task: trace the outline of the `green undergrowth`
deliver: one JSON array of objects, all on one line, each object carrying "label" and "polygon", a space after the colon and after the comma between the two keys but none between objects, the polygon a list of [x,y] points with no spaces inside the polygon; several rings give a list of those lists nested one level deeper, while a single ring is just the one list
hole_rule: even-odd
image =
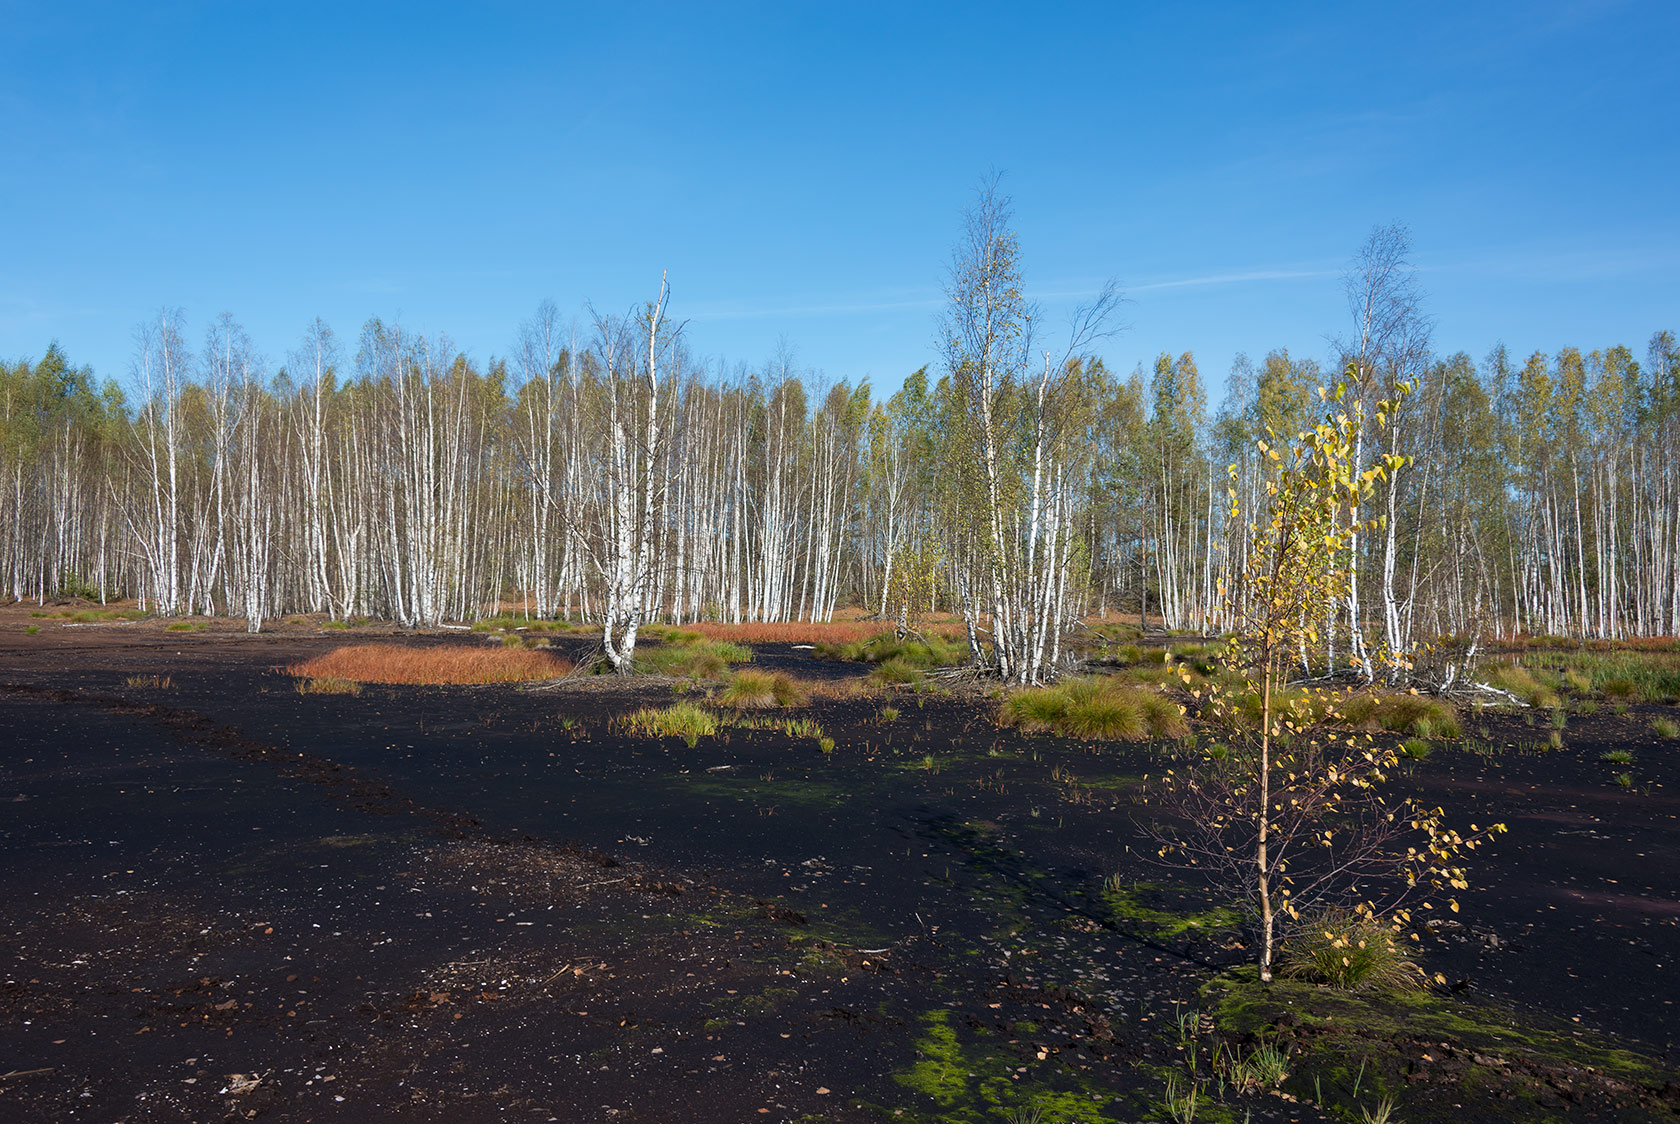
[{"label": "green undergrowth", "polygon": [[1570,651],[1550,650],[1527,653],[1518,659],[1493,665],[1482,671],[1480,678],[1513,694],[1531,706],[1557,707],[1566,696],[1600,696],[1605,699],[1650,703],[1673,703],[1680,700],[1680,652],[1669,650]]},{"label": "green undergrowth", "polygon": [[1328,910],[1306,921],[1284,943],[1281,953],[1280,973],[1289,977],[1346,991],[1402,991],[1419,989],[1427,979],[1413,959],[1413,952],[1407,941],[1389,925],[1342,910]]},{"label": "green undergrowth", "polygon": [[1673,1119],[1658,1101],[1662,1089],[1680,1074],[1619,1042],[1560,1019],[1465,1002],[1422,991],[1374,994],[1350,993],[1283,977],[1263,986],[1252,966],[1222,973],[1201,988],[1200,1001],[1219,1035],[1229,1042],[1270,1041],[1290,1053],[1291,1066],[1284,1090],[1303,1100],[1312,1101],[1344,1119],[1357,1120],[1384,1098],[1394,1098],[1397,1121],[1452,1120],[1467,1097],[1498,1105],[1501,1119],[1521,1121],[1555,1120],[1563,1106],[1559,1089],[1605,1101],[1619,1097],[1618,1120]]},{"label": "green undergrowth", "polygon": [[1211,905],[1191,891],[1138,882],[1124,882],[1112,877],[1104,881],[1101,893],[1103,904],[1118,928],[1157,940],[1169,940],[1192,935],[1208,935],[1235,928],[1242,921],[1239,911],[1229,906]]},{"label": "green undergrowth", "polygon": [[1173,739],[1185,736],[1189,728],[1181,706],[1160,692],[1127,685],[1112,678],[1067,679],[1052,686],[1020,689],[1006,696],[999,710],[999,722],[1031,733],[1049,731],[1074,739],[1135,741],[1156,738]]},{"label": "green undergrowth", "polygon": [[712,800],[732,800],[751,804],[761,809],[820,811],[831,810],[843,805],[853,793],[847,786],[838,782],[794,776],[778,776],[773,769],[769,777],[733,774],[683,774],[673,782],[686,794]]},{"label": "green undergrowth", "polygon": [[38,619],[56,619],[69,621],[75,623],[89,623],[124,620],[141,620],[147,615],[136,609],[90,609],[84,610],[32,611],[29,616]]},{"label": "green undergrowth", "polygon": [[898,639],[893,631],[887,629],[866,640],[849,642],[826,642],[816,645],[815,653],[822,658],[880,665],[895,664],[903,668],[921,671],[931,668],[966,663],[969,657],[967,646],[963,641],[949,640],[936,634]]},{"label": "green undergrowth", "polygon": [[801,683],[786,674],[755,669],[744,669],[734,674],[726,688],[717,695],[717,702],[727,706],[746,709],[802,706],[809,701],[809,692]]},{"label": "green undergrowth", "polygon": [[638,645],[633,664],[638,673],[663,675],[678,678],[721,680],[727,678],[730,664],[750,661],[754,655],[750,647],[732,642],[707,640],[696,633],[675,630],[657,629],[649,633],[661,642],[645,647]]},{"label": "green undergrowth", "polygon": [[1022,1057],[996,1041],[964,1041],[946,1010],[934,1010],[923,1015],[914,1047],[916,1062],[892,1075],[895,1083],[926,1100],[919,1105],[895,1106],[887,1111],[889,1119],[928,1124],[999,1124],[1013,1120],[1032,1120],[1042,1124],[1102,1124],[1131,1116],[1117,1116],[1114,1094],[1097,1085],[1076,1086],[1077,1076],[1052,1063],[1028,1063],[1025,1077],[1018,1072]]},{"label": "green undergrowth", "polygon": [[692,747],[703,737],[712,737],[727,729],[779,732],[792,739],[814,741],[827,752],[832,751],[833,743],[819,723],[807,717],[791,718],[759,713],[720,712],[690,701],[681,701],[664,707],[643,707],[620,718],[617,723],[625,732],[655,736],[680,736]]},{"label": "green undergrowth", "polygon": [[[1379,730],[1425,739],[1455,739],[1462,736],[1462,724],[1455,708],[1447,702],[1428,696],[1378,690],[1361,690],[1335,699],[1327,692],[1310,692],[1292,688],[1273,692],[1274,713],[1294,716],[1296,721],[1317,722],[1333,707],[1338,713],[1333,725],[1354,729]],[[1225,697],[1230,704],[1229,721],[1248,729],[1258,728],[1262,711],[1260,693],[1228,680]]]},{"label": "green undergrowth", "polygon": [[715,735],[718,729],[718,717],[713,712],[692,703],[679,702],[667,707],[644,707],[620,719],[620,726],[628,732],[656,736],[682,736],[692,748],[697,742],[699,737]]}]

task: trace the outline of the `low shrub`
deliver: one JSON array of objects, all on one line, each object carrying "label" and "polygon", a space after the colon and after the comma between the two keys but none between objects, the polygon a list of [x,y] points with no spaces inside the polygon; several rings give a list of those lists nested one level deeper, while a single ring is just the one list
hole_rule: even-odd
[{"label": "low shrub", "polygon": [[554,678],[567,673],[571,664],[546,652],[517,648],[484,648],[453,645],[409,646],[390,642],[343,646],[316,658],[286,668],[289,674],[302,678],[335,679],[361,683],[448,685],[504,683]]},{"label": "low shrub", "polygon": [[798,706],[809,701],[808,691],[794,679],[784,673],[763,671],[754,669],[743,669],[735,674],[728,685],[718,696],[719,703],[738,708],[762,708]]},{"label": "low shrub", "polygon": [[1051,686],[1016,690],[1007,696],[1000,707],[999,723],[1029,732],[1049,731],[1077,739],[1137,741],[1152,738],[1179,738],[1189,731],[1182,709],[1166,695],[1106,679],[1071,679]]},{"label": "low shrub", "polygon": [[1416,989],[1422,985],[1426,978],[1411,958],[1411,951],[1391,927],[1345,910],[1328,910],[1309,920],[1286,939],[1280,958],[1282,974],[1346,991],[1390,991]]}]

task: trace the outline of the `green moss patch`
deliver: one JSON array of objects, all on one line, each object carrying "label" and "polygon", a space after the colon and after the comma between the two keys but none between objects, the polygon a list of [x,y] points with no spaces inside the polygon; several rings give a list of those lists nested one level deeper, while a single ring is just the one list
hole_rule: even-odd
[{"label": "green moss patch", "polygon": [[1364,996],[1284,979],[1263,986],[1251,967],[1219,975],[1203,987],[1200,995],[1220,1034],[1230,1041],[1276,1041],[1292,1055],[1287,1092],[1353,1118],[1385,1096],[1396,1100],[1398,1120],[1453,1119],[1468,1095],[1498,1105],[1501,1120],[1554,1120],[1567,1105],[1587,1104],[1627,1121],[1673,1119],[1680,1073],[1620,1042],[1561,1020],[1423,993]]}]

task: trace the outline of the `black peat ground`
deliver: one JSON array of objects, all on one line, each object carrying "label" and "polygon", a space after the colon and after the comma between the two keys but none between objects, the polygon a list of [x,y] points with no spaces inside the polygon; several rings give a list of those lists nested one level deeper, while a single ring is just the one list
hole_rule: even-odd
[{"label": "black peat ground", "polygon": [[[1156,764],[1148,747],[1100,747],[997,729],[984,696],[820,697],[800,711],[834,740],[734,728],[696,743],[621,735],[613,717],[675,696],[672,685],[592,681],[539,692],[515,687],[365,687],[358,696],[300,694],[283,667],[346,642],[308,622],[249,638],[233,624],[169,633],[154,621],[73,624],[8,607],[0,623],[0,1121],[962,1121],[1165,1120],[1168,1082],[1185,1070],[1178,1016],[1218,1006],[1221,973],[1245,961],[1240,935],[1204,895],[1137,857],[1132,786]],[[1481,753],[1443,746],[1404,780],[1464,822],[1506,821],[1511,831],[1475,858],[1465,907],[1425,945],[1425,966],[1450,980],[1424,1018],[1360,1019],[1370,1078],[1310,1058],[1329,1039],[1308,1008],[1237,1012],[1301,1060],[1280,1095],[1205,1094],[1197,1120],[1355,1120],[1379,1080],[1397,1097],[1397,1120],[1670,1119],[1680,1094],[1672,1045],[1680,1028],[1680,745],[1650,731],[1659,706],[1570,718],[1563,749],[1542,752],[1550,729],[1513,714],[1470,715],[1464,725]],[[859,673],[788,647],[761,646],[757,663],[814,681]],[[453,634],[405,642],[485,644],[483,637]],[[1609,749],[1630,750],[1631,766],[1600,762]]]}]

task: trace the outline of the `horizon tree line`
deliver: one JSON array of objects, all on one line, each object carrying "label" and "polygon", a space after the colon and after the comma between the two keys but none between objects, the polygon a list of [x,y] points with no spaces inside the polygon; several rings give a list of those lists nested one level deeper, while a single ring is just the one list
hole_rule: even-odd
[{"label": "horizon tree line", "polygon": [[216,317],[194,350],[181,312],[167,309],[138,330],[132,395],[50,346],[41,358],[0,364],[0,595],[20,599],[136,597],[151,612],[244,617],[250,629],[294,612],[379,618],[418,628],[485,615],[509,603],[536,616],[594,619],[630,651],[640,622],[829,620],[838,607],[957,615],[1007,678],[1037,679],[1056,663],[1065,625],[1089,614],[1123,613],[1170,628],[1218,633],[1235,619],[1225,596],[1273,470],[1255,446],[1269,434],[1294,434],[1315,410],[1315,390],[1349,372],[1353,406],[1409,388],[1395,409],[1356,432],[1356,470],[1378,454],[1408,459],[1379,492],[1379,529],[1353,538],[1348,602],[1326,622],[1324,664],[1359,667],[1441,636],[1548,634],[1600,638],[1680,634],[1680,346],[1669,330],[1652,335],[1642,362],[1624,345],[1514,357],[1500,344],[1483,359],[1431,353],[1403,228],[1375,230],[1347,275],[1352,332],[1326,364],[1279,349],[1233,362],[1224,402],[1210,414],[1202,375],[1190,350],[1119,377],[1094,353],[1115,296],[1107,291],[1052,348],[1025,298],[1007,201],[983,192],[948,275],[944,370],[918,369],[889,397],[797,369],[786,351],[756,368],[697,362],[668,311],[669,292],[621,317],[596,316],[584,338],[547,302],[523,326],[508,355],[479,367],[440,337],[369,319],[351,350],[318,320],[278,368],[267,365],[232,316]]}]

